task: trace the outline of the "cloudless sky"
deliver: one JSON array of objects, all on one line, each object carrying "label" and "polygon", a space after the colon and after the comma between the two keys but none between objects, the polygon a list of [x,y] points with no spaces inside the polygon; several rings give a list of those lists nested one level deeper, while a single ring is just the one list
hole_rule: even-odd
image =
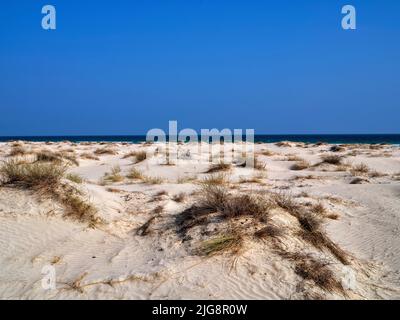
[{"label": "cloudless sky", "polygon": [[[258,133],[400,133],[400,0],[274,0],[103,0],[3,0],[0,4],[0,135],[48,135],[145,134],[150,128],[167,128],[169,120],[178,120],[178,128],[253,128]],[[357,8],[357,31],[346,31],[341,28],[341,7],[350,3]],[[41,29],[41,7],[47,4],[55,5],[57,12],[57,30],[49,31]]]}]

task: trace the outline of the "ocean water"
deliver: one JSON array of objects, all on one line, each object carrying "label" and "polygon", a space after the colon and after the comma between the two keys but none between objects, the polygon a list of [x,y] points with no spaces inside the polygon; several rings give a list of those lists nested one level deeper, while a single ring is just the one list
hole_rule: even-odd
[{"label": "ocean water", "polygon": [[[312,143],[321,142],[336,144],[375,144],[384,143],[400,145],[400,134],[331,134],[319,135],[255,135],[255,142],[265,142],[270,143],[282,141],[288,141]],[[39,142],[45,142],[49,141],[54,142],[66,141],[77,142],[121,142],[140,143],[146,141],[146,135],[111,135],[109,136],[0,136],[0,142],[3,142],[19,140]]]}]

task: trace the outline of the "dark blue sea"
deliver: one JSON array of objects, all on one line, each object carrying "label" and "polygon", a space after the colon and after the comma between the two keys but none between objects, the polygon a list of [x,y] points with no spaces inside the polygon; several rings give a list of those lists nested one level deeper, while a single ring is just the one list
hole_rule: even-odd
[{"label": "dark blue sea", "polygon": [[[353,144],[357,143],[362,144],[377,144],[381,143],[396,144],[400,144],[400,134],[323,134],[319,135],[315,134],[316,135],[255,135],[255,142],[269,142],[290,141],[311,143],[322,142],[337,144]],[[146,135],[116,135],[114,136],[0,136],[0,142],[3,142],[19,140],[41,142],[45,142],[49,141],[54,142],[66,141],[77,142],[123,142],[138,143],[146,141]]]}]

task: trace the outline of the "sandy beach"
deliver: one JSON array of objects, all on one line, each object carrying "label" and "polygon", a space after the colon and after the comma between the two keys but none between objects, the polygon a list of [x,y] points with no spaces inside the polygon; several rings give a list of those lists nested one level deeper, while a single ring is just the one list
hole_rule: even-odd
[{"label": "sandy beach", "polygon": [[[255,168],[245,166],[246,155],[229,158],[226,151],[238,147],[232,144],[224,144],[224,158],[210,163],[209,159],[221,155],[221,150],[211,155],[199,154],[198,144],[173,144],[169,146],[167,159],[164,145],[156,143],[115,143],[29,142],[15,141],[0,144],[0,180],[0,299],[400,299],[400,148],[394,145],[362,144],[335,145],[287,142],[254,144]],[[44,270],[55,270],[55,289],[43,287]]]}]

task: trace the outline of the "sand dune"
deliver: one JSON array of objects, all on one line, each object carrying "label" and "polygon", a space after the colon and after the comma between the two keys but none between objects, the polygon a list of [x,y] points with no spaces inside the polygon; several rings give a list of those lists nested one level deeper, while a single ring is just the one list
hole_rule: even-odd
[{"label": "sand dune", "polygon": [[[338,151],[331,151],[332,145],[294,143],[254,145],[259,169],[242,167],[242,159],[230,159],[231,166],[211,176],[225,180],[217,182],[219,188],[224,188],[232,202],[238,197],[244,201],[247,195],[258,197],[269,204],[263,217],[240,212],[229,218],[212,211],[201,221],[184,221],[184,231],[181,222],[185,210],[198,206],[204,179],[210,179],[208,155],[199,154],[197,145],[187,144],[170,146],[171,163],[164,162],[162,145],[110,143],[0,143],[0,157],[4,162],[13,159],[28,162],[36,161],[38,152],[57,154],[57,165],[68,166],[61,184],[79,191],[79,198],[95,207],[95,222],[77,218],[72,214],[66,215],[66,201],[45,193],[13,183],[4,183],[0,188],[0,298],[5,299],[377,299],[400,298],[400,148],[388,145],[345,145]],[[229,249],[206,256],[198,253],[201,246],[233,230],[240,235],[240,250]],[[322,224],[317,231],[326,234],[328,247],[319,247],[304,235],[308,228],[302,224],[303,214],[307,217],[310,212]],[[45,290],[42,285],[44,266],[53,266],[56,273],[56,289]],[[280,196],[289,198],[296,207],[293,212],[273,199]],[[346,253],[346,264],[329,247],[333,243]],[[271,226],[275,228],[260,236],[256,232]],[[148,152],[148,156],[138,163],[140,151]],[[314,277],[316,272],[321,272],[319,280]],[[227,144],[225,150],[233,149],[233,145]],[[178,162],[174,156],[178,152]]]}]

